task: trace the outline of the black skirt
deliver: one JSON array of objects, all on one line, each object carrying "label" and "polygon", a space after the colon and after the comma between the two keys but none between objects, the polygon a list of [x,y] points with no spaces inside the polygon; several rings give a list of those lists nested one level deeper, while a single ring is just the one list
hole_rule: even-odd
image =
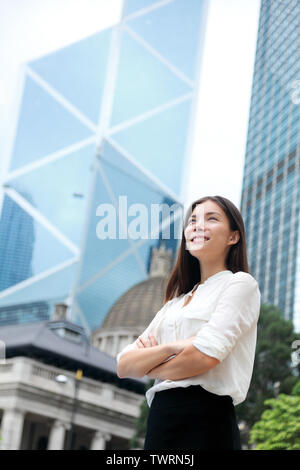
[{"label": "black skirt", "polygon": [[232,399],[229,395],[220,396],[207,391],[199,385],[194,385],[185,388],[179,387],[156,392],[152,401],[147,420],[147,426],[144,446],[144,450],[241,450],[240,435],[236,419],[235,411]]}]

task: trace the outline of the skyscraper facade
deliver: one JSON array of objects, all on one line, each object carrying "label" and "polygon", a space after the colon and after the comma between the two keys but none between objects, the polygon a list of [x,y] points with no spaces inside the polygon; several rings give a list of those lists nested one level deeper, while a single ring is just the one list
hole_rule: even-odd
[{"label": "skyscraper facade", "polygon": [[[138,240],[130,234],[130,222],[137,224],[138,215],[150,216],[152,205],[183,207],[193,137],[193,130],[208,0],[124,0],[121,21],[114,26],[26,64],[23,71],[23,91],[11,153],[8,157],[0,226],[3,233],[8,233],[5,211],[9,201],[19,207],[19,213],[26,214],[31,224],[34,235],[30,264],[31,270],[26,276],[13,278],[8,272],[6,278],[11,280],[0,293],[0,306],[19,305],[29,302],[68,302],[70,318],[90,330],[99,326],[118,297],[136,283],[148,277],[149,255],[153,246],[159,245],[164,224],[170,221],[167,211],[156,224],[140,228],[142,234]],[[99,223],[109,209],[114,210],[116,235],[105,239],[99,235]],[[174,232],[167,241],[167,246],[176,249],[177,241]],[[15,265],[16,247],[6,268],[9,272]],[[173,226],[183,211],[173,212]],[[6,243],[3,237],[1,250],[6,250]]]},{"label": "skyscraper facade", "polygon": [[32,270],[31,265],[34,240],[34,225],[29,215],[24,212],[13,200],[5,197],[2,210],[2,222],[0,226],[0,246],[4,248],[0,252],[0,289],[1,291],[28,278],[32,275]]},{"label": "skyscraper facade", "polygon": [[261,4],[250,112],[244,171],[242,196],[240,204],[246,227],[249,259],[251,271],[259,283],[262,294],[262,301],[267,304],[274,304],[279,308],[284,318],[292,320],[296,330],[300,331],[300,195],[300,98],[300,4],[298,0],[262,0]]}]

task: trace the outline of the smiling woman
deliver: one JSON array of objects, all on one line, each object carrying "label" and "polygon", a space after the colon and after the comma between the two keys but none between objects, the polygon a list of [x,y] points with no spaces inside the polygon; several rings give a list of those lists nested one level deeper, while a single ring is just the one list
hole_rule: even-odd
[{"label": "smiling woman", "polygon": [[214,197],[204,197],[192,203],[186,215],[183,234],[176,264],[171,274],[166,290],[165,302],[174,297],[190,291],[197,282],[203,283],[209,276],[227,268],[234,272],[239,270],[249,273],[246,251],[246,241],[244,225],[241,214],[231,201],[218,195]]},{"label": "smiling woman", "polygon": [[166,288],[164,305],[137,341],[127,346],[117,355],[119,377],[143,377],[155,378],[155,383],[146,393],[149,411],[144,449],[151,450],[187,449],[200,450],[239,450],[241,446],[234,406],[245,400],[251,380],[255,354],[257,326],[260,307],[260,293],[257,282],[249,272],[246,253],[246,242],[243,219],[237,208],[227,199],[220,196],[200,198],[192,204],[186,216],[176,262]]}]

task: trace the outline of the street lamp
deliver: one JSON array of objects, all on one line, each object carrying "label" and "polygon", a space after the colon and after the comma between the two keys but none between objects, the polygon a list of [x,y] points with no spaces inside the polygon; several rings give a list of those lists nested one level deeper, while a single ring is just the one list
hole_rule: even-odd
[{"label": "street lamp", "polygon": [[68,382],[68,378],[64,375],[60,374],[59,376],[58,374],[55,378],[55,380],[59,383],[66,383]]},{"label": "street lamp", "polygon": [[80,382],[82,378],[82,374],[83,374],[82,370],[78,369],[76,372],[75,380],[74,399],[73,397],[72,412],[70,426],[70,430],[68,434],[67,435],[66,450],[71,450],[72,446],[73,437],[74,431],[74,422],[76,411],[77,405],[77,401],[78,393]]},{"label": "street lamp", "polygon": [[[72,406],[72,411],[70,425],[70,430],[68,434],[67,435],[66,450],[71,450],[74,431],[74,422],[76,411],[79,386],[83,374],[82,370],[78,369],[76,372],[75,381],[74,394]],[[68,382],[68,378],[64,375],[60,374],[55,377],[55,380],[59,383],[64,384]]]}]

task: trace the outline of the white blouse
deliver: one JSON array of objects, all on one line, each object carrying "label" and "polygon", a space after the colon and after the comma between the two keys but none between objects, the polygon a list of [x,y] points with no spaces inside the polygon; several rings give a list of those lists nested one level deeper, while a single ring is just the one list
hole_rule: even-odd
[{"label": "white blouse", "polygon": [[[218,395],[230,395],[233,400],[233,405],[237,405],[245,400],[252,376],[255,354],[257,331],[257,322],[259,317],[261,296],[257,281],[248,273],[241,271],[233,273],[229,270],[224,270],[211,276],[202,284],[198,285],[190,302],[184,308],[183,306],[188,296],[192,294],[193,290],[170,300],[159,310],[152,321],[141,336],[147,338],[151,330],[159,345],[190,337],[196,336],[192,344],[205,354],[216,358],[221,362],[207,372],[196,376],[176,381],[156,379],[153,385],[146,393],[147,404],[150,408],[155,392],[176,387],[186,387],[192,385],[200,385],[208,391]],[[132,349],[139,349],[135,342],[126,346],[116,357],[118,363],[122,354]],[[173,356],[166,360],[172,360]]]}]

